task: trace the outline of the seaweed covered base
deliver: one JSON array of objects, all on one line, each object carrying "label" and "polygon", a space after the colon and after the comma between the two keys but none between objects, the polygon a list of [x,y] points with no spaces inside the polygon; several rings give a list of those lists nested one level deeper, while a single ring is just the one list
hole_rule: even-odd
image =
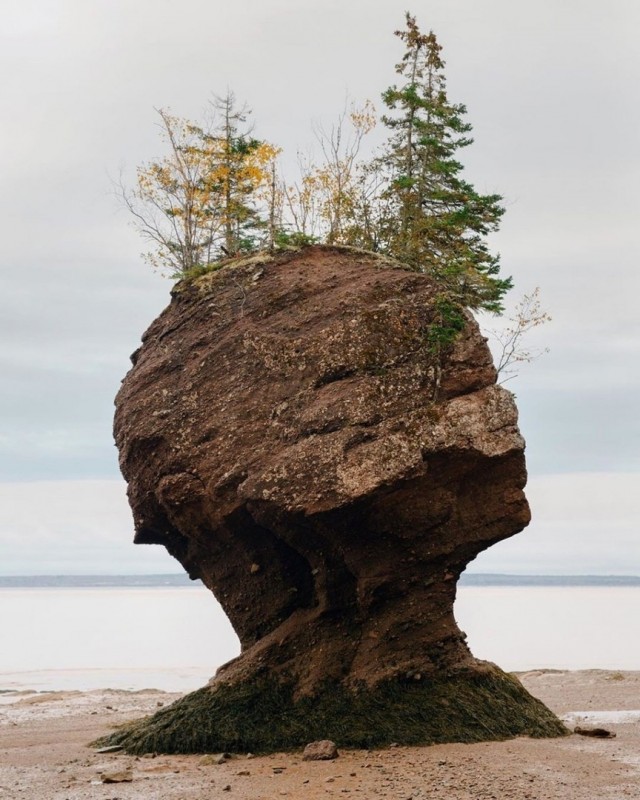
[{"label": "seaweed covered base", "polygon": [[567,730],[546,706],[530,695],[516,678],[492,666],[481,671],[423,680],[390,680],[373,688],[363,687],[354,691],[334,682],[327,683],[314,695],[294,700],[293,685],[265,679],[251,683],[206,687],[189,694],[150,717],[129,724],[95,743],[100,746],[119,745],[131,754],[160,753],[254,752],[267,753],[298,748],[315,739],[331,739],[342,747],[363,748],[379,747],[395,742],[407,745],[503,740],[522,734],[540,738],[566,735]]}]

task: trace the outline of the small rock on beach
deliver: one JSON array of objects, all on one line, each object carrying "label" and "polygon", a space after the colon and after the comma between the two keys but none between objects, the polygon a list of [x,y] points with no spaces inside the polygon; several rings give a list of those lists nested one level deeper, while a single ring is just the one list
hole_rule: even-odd
[{"label": "small rock on beach", "polygon": [[332,760],[338,757],[339,754],[335,742],[328,740],[320,740],[308,744],[303,751],[303,761]]}]

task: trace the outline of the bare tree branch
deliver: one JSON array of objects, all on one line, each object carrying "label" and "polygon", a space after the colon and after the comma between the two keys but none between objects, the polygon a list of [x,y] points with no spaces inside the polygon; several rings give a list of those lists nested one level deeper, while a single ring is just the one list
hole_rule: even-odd
[{"label": "bare tree branch", "polygon": [[519,371],[518,365],[531,362],[549,352],[549,348],[533,348],[527,345],[525,338],[532,330],[551,321],[551,316],[540,306],[540,290],[537,286],[531,293],[525,294],[516,306],[513,315],[507,318],[508,325],[502,330],[488,330],[487,332],[496,344],[497,355],[496,364],[500,384],[504,384],[518,375]]}]

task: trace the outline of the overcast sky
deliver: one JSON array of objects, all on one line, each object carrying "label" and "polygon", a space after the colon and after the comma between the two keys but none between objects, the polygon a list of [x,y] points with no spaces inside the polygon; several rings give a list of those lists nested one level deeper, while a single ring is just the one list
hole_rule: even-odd
[{"label": "overcast sky", "polygon": [[[371,99],[380,108],[379,94],[392,82],[401,47],[391,32],[402,25],[405,5],[389,0],[182,0],[4,0],[0,45],[0,224],[3,230],[0,251],[0,573],[175,571],[178,565],[159,548],[132,548],[132,529],[111,437],[112,401],[142,332],[168,301],[170,282],[150,270],[138,256],[143,247],[112,194],[111,179],[122,169],[130,181],[138,163],[163,154],[154,107],[167,107],[180,116],[198,118],[212,95],[231,89],[252,108],[257,135],[283,146],[289,163],[312,142],[311,122],[332,123],[349,93],[355,100]],[[474,568],[495,571],[577,573],[640,573],[639,514],[640,279],[638,234],[640,166],[640,57],[637,46],[640,6],[633,0],[540,0],[536,4],[499,0],[434,0],[412,7],[423,29],[433,28],[444,48],[450,100],[466,103],[476,142],[462,154],[468,177],[479,190],[503,193],[508,213],[493,243],[516,284],[515,297],[538,286],[553,322],[540,331],[538,343],[552,350],[510,385],[517,395],[528,458],[534,520],[528,532],[480,557]]]}]

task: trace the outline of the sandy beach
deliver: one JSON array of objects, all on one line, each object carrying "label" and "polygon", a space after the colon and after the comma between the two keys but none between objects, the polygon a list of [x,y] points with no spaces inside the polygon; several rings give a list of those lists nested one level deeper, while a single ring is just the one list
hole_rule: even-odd
[{"label": "sandy beach", "polygon": [[[137,758],[120,753],[99,754],[87,743],[127,720],[137,718],[175,700],[179,695],[157,691],[15,692],[0,694],[0,797],[32,800],[125,800],[141,798],[156,800],[235,797],[245,800],[269,800],[276,797],[315,798],[354,796],[365,798],[476,800],[582,800],[586,798],[640,798],[640,673],[591,670],[569,672],[542,670],[519,675],[525,686],[564,719],[568,726],[601,726],[615,733],[615,738],[599,739],[576,735],[550,740],[515,739],[506,742],[425,747],[395,747],[371,751],[342,751],[337,761],[303,762],[300,753],[286,753],[260,757],[235,756],[221,764],[200,756],[162,756]],[[125,782],[103,783],[105,775],[124,772]]]}]

